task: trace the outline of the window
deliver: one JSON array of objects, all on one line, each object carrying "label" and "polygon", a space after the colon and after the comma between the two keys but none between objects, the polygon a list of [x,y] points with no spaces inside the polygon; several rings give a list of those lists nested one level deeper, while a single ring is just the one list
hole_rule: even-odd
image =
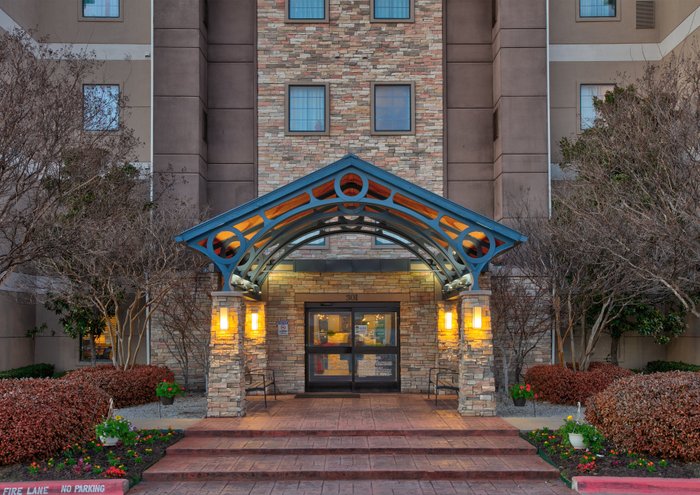
[{"label": "window", "polygon": [[120,18],[120,0],[82,0],[82,16],[86,18]]},{"label": "window", "polygon": [[328,0],[287,0],[287,20],[292,21],[302,21],[311,22],[328,21]]},{"label": "window", "polygon": [[616,17],[617,13],[616,4],[618,0],[579,0],[579,15],[581,18],[602,17]]},{"label": "window", "polygon": [[[111,341],[108,335],[103,334],[95,339],[95,353],[97,361],[111,361],[112,357],[112,348]],[[90,336],[83,336],[79,341],[79,361],[91,361],[91,353]]]},{"label": "window", "polygon": [[329,125],[328,108],[327,102],[328,98],[328,85],[289,85],[287,93],[288,97],[287,110],[287,132],[293,134],[327,134]]},{"label": "window", "polygon": [[306,240],[316,236],[320,234],[318,230],[302,236],[294,240],[289,244],[294,245],[304,244],[303,248],[308,248],[310,247],[315,248],[322,247],[326,247],[326,237],[323,237],[304,243]]},{"label": "window", "polygon": [[613,91],[615,87],[613,84],[582,84],[580,87],[580,129],[583,130],[587,129],[593,126],[596,118],[596,111],[594,105],[594,101],[596,98],[603,99],[607,91]]},{"label": "window", "polygon": [[372,83],[372,132],[378,134],[411,134],[414,130],[414,111],[413,84],[396,84]]},{"label": "window", "polygon": [[120,90],[118,85],[87,84],[83,86],[84,100],[84,129],[90,131],[117,130],[119,127],[119,96]]},{"label": "window", "polygon": [[413,0],[372,0],[372,20],[383,21],[413,21],[412,8]]}]

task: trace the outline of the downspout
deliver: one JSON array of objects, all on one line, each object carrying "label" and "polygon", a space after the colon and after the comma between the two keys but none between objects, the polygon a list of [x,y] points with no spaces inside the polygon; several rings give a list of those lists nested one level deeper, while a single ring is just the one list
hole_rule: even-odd
[{"label": "downspout", "polygon": [[[547,161],[548,203],[548,215],[550,219],[552,215],[552,165],[551,126],[550,68],[550,0],[546,0],[546,23],[545,27],[546,43],[546,96],[547,134]],[[555,364],[556,358],[556,351],[555,332],[553,326],[550,330],[551,354],[551,364]]]},{"label": "downspout", "polygon": [[[154,65],[153,60],[154,56],[154,0],[150,0],[150,14],[151,18],[150,41],[150,80],[151,84],[150,105],[150,165],[149,169],[150,177],[149,200],[152,204],[154,197],[154,117]],[[147,320],[146,339],[146,361],[149,366],[151,363],[151,324],[149,300],[149,293],[146,291],[146,316]]]}]

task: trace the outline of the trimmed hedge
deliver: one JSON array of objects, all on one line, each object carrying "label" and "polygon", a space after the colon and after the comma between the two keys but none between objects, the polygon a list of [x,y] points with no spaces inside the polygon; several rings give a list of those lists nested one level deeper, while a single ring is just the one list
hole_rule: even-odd
[{"label": "trimmed hedge", "polygon": [[592,363],[587,371],[576,371],[557,365],[539,365],[531,367],[525,374],[525,382],[532,385],[539,399],[557,404],[575,405],[580,401],[583,405],[588,398],[594,394],[603,390],[616,380],[633,374],[631,371],[608,363]]},{"label": "trimmed hedge", "polygon": [[31,461],[39,458],[48,457],[63,450],[68,445],[85,442],[95,438],[94,426],[107,415],[109,398],[105,392],[88,383],[72,383],[49,379],[0,380],[0,465]]},{"label": "trimmed hedge", "polygon": [[128,370],[118,369],[111,365],[102,365],[94,367],[86,367],[69,373],[60,379],[69,382],[90,383],[104,390],[114,401],[114,407],[121,408],[144,404],[158,400],[155,393],[156,386],[163,381],[174,381],[174,375],[168,368],[149,365],[138,365]]},{"label": "trimmed hedge", "polygon": [[52,377],[54,373],[54,365],[45,363],[35,364],[0,372],[0,379],[38,378]]},{"label": "trimmed hedge", "polygon": [[606,389],[591,398],[586,413],[586,418],[620,448],[646,453],[666,458],[675,458],[685,461],[700,461],[700,373],[675,371],[648,375],[637,375],[619,380]]},{"label": "trimmed hedge", "polygon": [[700,371],[700,365],[695,365],[683,362],[673,361],[663,361],[659,360],[649,362],[644,369],[644,373],[651,373],[675,371],[683,371],[696,372]]}]

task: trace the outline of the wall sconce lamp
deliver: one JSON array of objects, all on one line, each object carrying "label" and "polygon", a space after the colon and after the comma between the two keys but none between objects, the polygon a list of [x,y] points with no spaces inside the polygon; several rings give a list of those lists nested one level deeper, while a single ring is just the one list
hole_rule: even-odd
[{"label": "wall sconce lamp", "polygon": [[259,315],[257,312],[253,312],[252,314],[251,312],[251,330],[256,332],[259,328]]},{"label": "wall sconce lamp", "polygon": [[475,306],[473,309],[473,316],[472,327],[476,329],[481,329],[482,327],[482,308],[479,306]]},{"label": "wall sconce lamp", "polygon": [[444,313],[444,326],[446,330],[452,330],[453,326],[453,315],[451,311],[449,311]]},{"label": "wall sconce lamp", "polygon": [[220,307],[219,310],[219,326],[220,330],[225,331],[229,329],[228,308],[229,307]]}]

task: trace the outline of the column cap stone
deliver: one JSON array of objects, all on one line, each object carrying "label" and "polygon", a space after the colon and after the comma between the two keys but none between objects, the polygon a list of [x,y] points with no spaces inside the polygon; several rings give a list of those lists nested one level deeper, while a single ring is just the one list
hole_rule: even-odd
[{"label": "column cap stone", "polygon": [[242,292],[238,291],[212,291],[211,294],[212,297],[237,297],[242,298],[246,297],[246,294]]},{"label": "column cap stone", "polygon": [[458,294],[460,298],[462,298],[472,296],[490,296],[492,295],[492,291],[488,290],[476,290],[472,291],[463,291]]}]

